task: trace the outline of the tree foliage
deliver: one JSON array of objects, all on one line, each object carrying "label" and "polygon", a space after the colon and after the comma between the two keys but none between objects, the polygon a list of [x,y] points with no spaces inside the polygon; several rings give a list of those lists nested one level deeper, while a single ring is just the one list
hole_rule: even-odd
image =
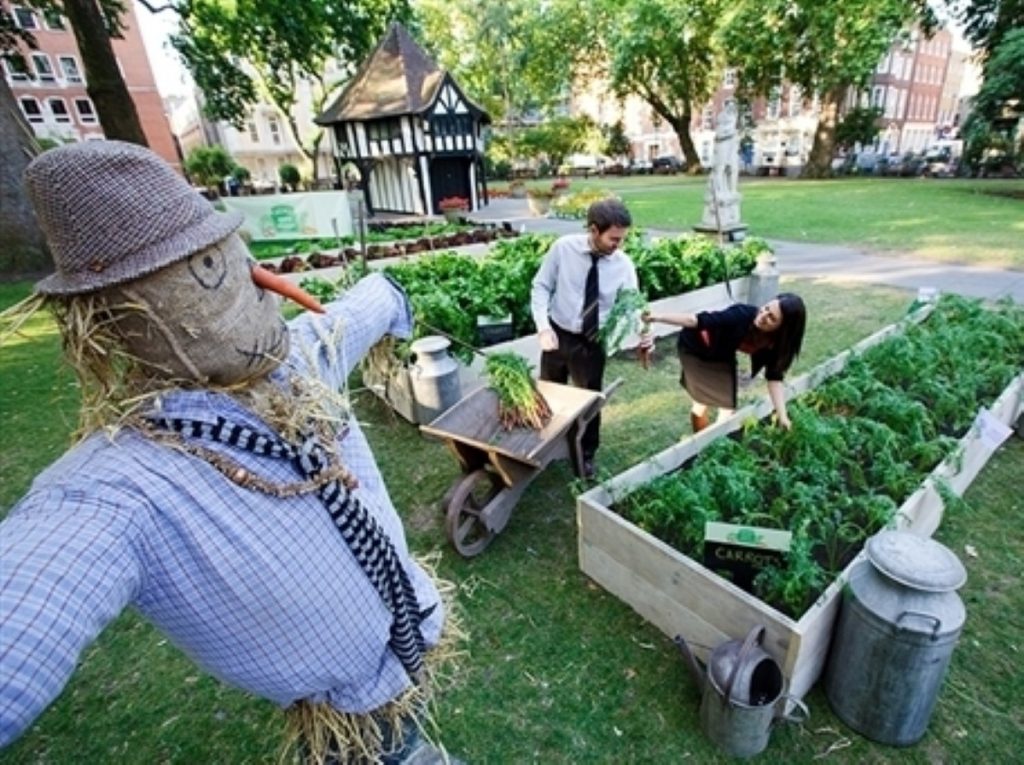
[{"label": "tree foliage", "polygon": [[[317,169],[315,159],[323,131],[318,129],[308,136],[301,136],[295,113],[297,93],[303,80],[313,82],[314,109],[318,111],[365,58],[391,22],[407,20],[410,14],[408,0],[349,0],[343,3],[326,0],[233,0],[183,0],[174,7],[181,17],[181,32],[170,39],[205,96],[204,112],[209,116],[241,127],[252,105],[265,98],[283,114],[296,143]],[[345,67],[335,80],[324,77],[329,59],[337,58]]]},{"label": "tree foliage", "polygon": [[233,174],[236,165],[230,154],[220,145],[208,147],[202,146],[193,149],[185,159],[184,168],[192,181],[200,184],[210,189],[217,189],[225,178]]},{"label": "tree foliage", "polygon": [[1024,28],[1024,0],[947,0],[947,4],[964,27],[964,35],[983,55],[986,60],[995,50],[1009,33],[1017,29]]},{"label": "tree foliage", "polygon": [[498,124],[504,124],[507,132],[530,115],[546,116],[566,99],[577,63],[596,52],[595,29],[589,17],[572,0],[421,0],[416,7],[423,31],[423,41],[442,67],[451,72],[469,96],[479,103]]},{"label": "tree foliage", "polygon": [[872,144],[880,129],[879,121],[884,111],[879,107],[856,107],[847,112],[836,127],[835,144],[838,148],[849,149],[858,143],[865,145]]},{"label": "tree foliage", "polygon": [[846,0],[832,3],[815,0],[742,0],[734,5],[723,36],[730,61],[738,67],[742,91],[766,96],[785,82],[796,84],[806,93],[816,93],[820,95],[821,112],[812,150],[804,174],[813,178],[829,174],[835,139],[838,111],[849,89],[865,86],[881,58],[893,42],[909,32],[915,22],[927,30],[933,27],[934,17],[923,0]]},{"label": "tree foliage", "polygon": [[626,3],[611,2],[603,13],[607,15],[606,42],[608,53],[608,70],[612,88],[619,97],[634,94],[643,99],[677,133],[688,168],[700,168],[700,161],[689,131],[693,111],[700,108],[712,95],[719,81],[723,62],[717,36],[726,4],[720,0],[632,0]]},{"label": "tree foliage", "polygon": [[1024,111],[1024,26],[1007,33],[986,61],[984,81],[972,104],[971,112],[963,127],[965,139],[964,161],[975,170],[986,170],[985,164],[1008,165],[1014,161],[1014,157],[1024,155],[1024,145],[1014,146],[1013,132]]}]

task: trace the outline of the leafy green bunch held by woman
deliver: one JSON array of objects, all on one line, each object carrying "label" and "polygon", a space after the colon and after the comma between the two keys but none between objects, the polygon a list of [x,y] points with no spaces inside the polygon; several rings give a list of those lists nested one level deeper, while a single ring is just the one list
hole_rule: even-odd
[{"label": "leafy green bunch held by woman", "polygon": [[551,418],[551,409],[534,382],[529,364],[523,357],[513,353],[494,353],[487,356],[486,368],[491,388],[497,393],[499,406],[499,418],[503,429],[509,431],[515,428],[528,428],[541,430]]}]

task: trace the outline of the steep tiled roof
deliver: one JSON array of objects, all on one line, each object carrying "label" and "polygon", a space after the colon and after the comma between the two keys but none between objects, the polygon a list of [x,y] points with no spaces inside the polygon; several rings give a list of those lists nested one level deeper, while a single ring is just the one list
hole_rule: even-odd
[{"label": "steep tiled roof", "polygon": [[315,121],[320,124],[374,119],[422,112],[432,103],[446,74],[412,38],[402,25],[395,22],[335,101]]}]

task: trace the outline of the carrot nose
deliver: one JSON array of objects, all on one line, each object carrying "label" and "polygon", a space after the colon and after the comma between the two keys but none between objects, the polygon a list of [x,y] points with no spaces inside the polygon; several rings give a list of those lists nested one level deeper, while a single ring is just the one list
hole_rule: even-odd
[{"label": "carrot nose", "polygon": [[260,288],[269,290],[286,298],[315,313],[325,313],[324,309],[318,300],[300,287],[281,275],[272,272],[258,265],[254,265],[251,270],[253,282]]}]

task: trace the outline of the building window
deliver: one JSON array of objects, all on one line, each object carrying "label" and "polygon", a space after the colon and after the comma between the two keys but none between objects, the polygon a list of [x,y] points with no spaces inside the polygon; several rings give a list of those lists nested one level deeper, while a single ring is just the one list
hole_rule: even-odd
[{"label": "building window", "polygon": [[723,87],[728,88],[735,88],[736,84],[736,70],[733,68],[729,68],[725,70],[723,77]]},{"label": "building window", "polygon": [[791,117],[796,117],[800,115],[802,104],[802,91],[800,87],[794,84],[790,89],[789,98],[789,106],[788,115]]},{"label": "building window", "polygon": [[54,9],[51,9],[43,11],[43,17],[45,26],[48,30],[55,31],[61,31],[65,30],[65,25],[63,16]]},{"label": "building window", "polygon": [[38,22],[32,9],[22,6],[13,6],[13,15],[16,25],[22,29],[29,30],[38,29]]},{"label": "building window", "polygon": [[52,97],[48,99],[48,105],[51,113],[57,123],[70,123],[72,120],[66,104],[63,98]]},{"label": "building window", "polygon": [[275,145],[281,145],[282,143],[281,129],[279,121],[276,115],[270,115],[267,120],[271,141]]},{"label": "building window", "polygon": [[82,79],[81,72],[79,68],[77,60],[72,56],[62,56],[58,58],[62,74],[66,82],[71,83],[81,83]]},{"label": "building window", "polygon": [[22,110],[28,122],[35,124],[40,124],[44,122],[43,114],[39,103],[35,98],[29,97],[22,97],[19,101]]},{"label": "building window", "polygon": [[[381,141],[401,138],[401,123],[399,119],[388,119],[367,123],[367,136],[369,140]],[[446,115],[431,117],[432,131],[436,136],[457,135],[463,132],[457,115]]]},{"label": "building window", "polygon": [[247,121],[247,131],[250,142],[259,143],[259,134],[257,125],[254,118],[251,120]]},{"label": "building window", "polygon": [[767,119],[772,120],[776,120],[780,117],[781,105],[780,93],[778,88],[773,88],[770,94],[767,106]]},{"label": "building window", "polygon": [[3,57],[3,60],[5,69],[11,82],[25,82],[31,79],[25,59],[19,56]]},{"label": "building window", "polygon": [[78,114],[79,120],[82,124],[96,124],[97,118],[94,108],[90,99],[86,98],[76,98],[74,102],[76,110]]},{"label": "building window", "polygon": [[48,83],[52,83],[56,81],[55,73],[48,55],[41,53],[33,53],[32,58],[35,71],[40,82]]}]

